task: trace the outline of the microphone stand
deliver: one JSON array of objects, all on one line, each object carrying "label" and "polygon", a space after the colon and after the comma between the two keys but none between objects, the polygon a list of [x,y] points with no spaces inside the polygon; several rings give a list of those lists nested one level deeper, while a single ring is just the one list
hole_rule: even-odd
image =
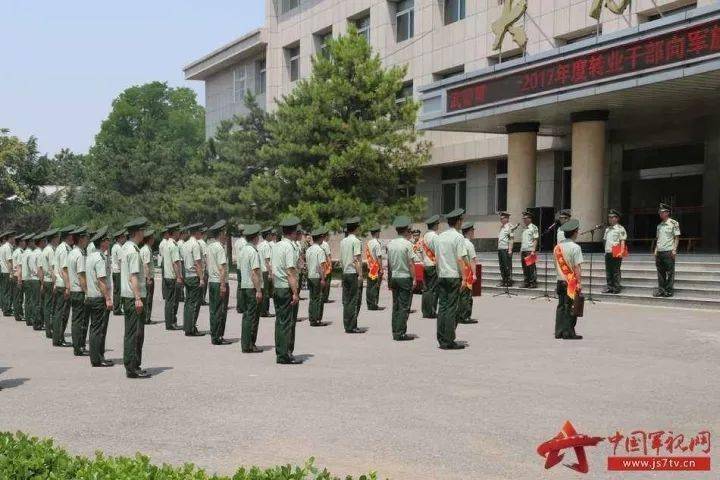
[{"label": "microphone stand", "polygon": [[[547,251],[543,252],[544,265],[544,290],[542,295],[538,295],[530,298],[530,300],[534,300],[542,298],[546,299],[546,301],[550,301],[554,298],[549,295],[548,290],[548,264]],[[557,227],[554,229],[551,227],[544,232],[540,235],[538,243],[538,247],[542,252],[542,240],[545,235],[552,232],[555,232]],[[542,215],[540,215],[539,222],[540,231],[542,232],[543,227],[542,222]]]},{"label": "microphone stand", "polygon": [[594,233],[603,226],[597,226],[589,230],[581,233],[582,236],[590,232],[591,238],[590,265],[590,269],[589,273],[590,277],[589,284],[589,289],[588,294],[584,299],[594,304],[600,302],[600,300],[595,300],[592,294],[593,278],[594,248],[593,250],[594,238]]}]

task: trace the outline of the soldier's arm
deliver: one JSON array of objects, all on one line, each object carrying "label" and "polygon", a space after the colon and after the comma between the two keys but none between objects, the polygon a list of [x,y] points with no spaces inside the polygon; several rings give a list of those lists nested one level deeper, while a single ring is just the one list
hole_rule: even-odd
[{"label": "soldier's arm", "polygon": [[262,298],[262,276],[260,268],[253,268],[252,272],[251,279],[256,292],[256,299],[261,302]]},{"label": "soldier's arm", "polygon": [[78,272],[78,280],[81,288],[83,292],[87,293],[87,281],[85,272]]},{"label": "soldier's arm", "polygon": [[62,272],[62,277],[64,281],[65,289],[65,298],[69,297],[70,291],[70,283],[68,271],[67,267],[63,267]]},{"label": "soldier's arm", "polygon": [[143,300],[142,302],[141,292],[138,275],[137,273],[131,273],[130,276],[129,282],[134,296],[136,312],[139,314],[142,310],[143,306]]},{"label": "soldier's arm", "polygon": [[110,290],[108,287],[107,282],[105,277],[100,277],[96,280],[98,280],[98,288],[103,296],[105,300],[106,308],[108,310],[112,310],[113,306],[112,302],[112,298]]},{"label": "soldier's arm", "polygon": [[296,268],[291,266],[292,267],[287,268],[287,275],[288,283],[292,292],[293,297],[292,304],[295,305],[299,300],[299,293],[297,272]]},{"label": "soldier's arm", "polygon": [[354,260],[353,261],[357,274],[360,279],[362,279],[363,272],[362,265],[361,257],[359,254],[354,256]]},{"label": "soldier's arm", "polygon": [[37,269],[37,273],[39,281],[40,291],[42,292],[44,289],[44,270],[42,266],[38,265]]}]

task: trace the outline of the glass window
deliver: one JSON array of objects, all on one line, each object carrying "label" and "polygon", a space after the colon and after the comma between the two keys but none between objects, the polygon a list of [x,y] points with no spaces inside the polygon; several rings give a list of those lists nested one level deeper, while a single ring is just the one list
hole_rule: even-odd
[{"label": "glass window", "polygon": [[456,22],[465,18],[465,0],[445,0],[445,24],[447,25]]},{"label": "glass window", "polygon": [[403,0],[397,3],[396,18],[396,41],[401,42],[413,37],[414,35],[414,0]]},{"label": "glass window", "polygon": [[458,208],[466,208],[466,165],[458,165],[460,166],[443,167],[441,171],[442,187],[442,210],[444,214]]},{"label": "glass window", "polygon": [[260,94],[265,93],[266,89],[266,59],[261,59],[256,62],[256,93]]},{"label": "glass window", "polygon": [[287,13],[288,12],[298,7],[299,3],[299,0],[281,0],[281,14]]},{"label": "glass window", "polygon": [[413,81],[409,81],[404,83],[401,89],[397,95],[397,101],[398,103],[406,101],[408,98],[412,98],[414,94]]},{"label": "glass window", "polygon": [[328,49],[327,51],[328,42],[333,38],[332,31],[316,35],[317,39],[317,54],[327,57],[328,55]]},{"label": "glass window", "polygon": [[236,68],[233,72],[233,103],[243,102],[246,90],[246,66],[244,65]]},{"label": "glass window", "polygon": [[355,26],[359,35],[362,36],[369,42],[370,40],[369,33],[370,35],[370,16],[369,14],[354,20]]},{"label": "glass window", "polygon": [[299,79],[300,71],[299,73],[300,61],[300,50],[299,46],[297,47],[286,48],[289,76],[291,83]]},{"label": "glass window", "polygon": [[498,212],[507,210],[507,159],[499,159],[496,163],[495,192],[495,211]]},{"label": "glass window", "polygon": [[572,173],[572,167],[565,166],[567,167],[563,167],[562,178],[562,198],[561,200],[562,204],[561,208],[566,209],[571,209]]}]

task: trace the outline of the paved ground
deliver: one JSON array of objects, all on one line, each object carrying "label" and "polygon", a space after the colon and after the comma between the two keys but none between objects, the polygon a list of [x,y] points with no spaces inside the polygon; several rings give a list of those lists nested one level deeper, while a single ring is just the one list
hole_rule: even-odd
[{"label": "paved ground", "polygon": [[[546,472],[534,448],[555,434],[567,418],[583,433],[606,437],[618,430],[671,430],[689,435],[704,429],[720,433],[719,394],[720,319],[711,312],[604,304],[590,305],[578,331],[587,337],[578,343],[552,339],[554,303],[518,298],[481,298],[475,302],[474,314],[481,324],[458,327],[458,337],[470,343],[465,351],[445,352],[436,348],[434,322],[412,314],[410,331],[420,336],[414,342],[396,343],[391,340],[389,312],[361,312],[360,325],[370,327],[366,335],[346,335],[342,332],[339,301],[327,306],[326,317],[333,325],[311,329],[306,321],[298,326],[296,354],[309,355],[303,366],[276,366],[273,351],[243,356],[238,345],[211,347],[209,337],[187,338],[180,332],[166,332],[161,323],[148,327],[143,365],[157,374],[150,380],[125,380],[123,367],[92,369],[87,358],[73,358],[70,349],[53,349],[43,336],[6,317],[0,321],[0,430],[20,429],[41,436],[51,436],[74,452],[89,454],[98,448],[112,454],[148,453],[156,462],[180,463],[187,460],[221,473],[229,473],[241,464],[298,463],[311,456],[337,474],[357,474],[376,468],[384,478],[411,479],[577,478],[577,474],[559,466]],[[605,470],[605,460],[610,450],[607,444],[589,450],[591,478],[613,478]],[[108,359],[122,357],[122,318],[111,318]],[[273,346],[273,320],[262,319],[258,345]],[[239,338],[241,322],[234,312],[230,314],[228,338]],[[202,309],[200,327],[207,328],[207,308]],[[656,478],[712,478],[666,474]],[[161,303],[156,300],[154,317],[160,321]],[[383,287],[383,303],[388,305],[388,292]],[[306,314],[307,302],[302,302],[301,317]],[[633,478],[650,478],[643,474],[627,474]],[[333,289],[332,298],[339,299],[339,290]],[[412,305],[419,309],[419,296]]]}]

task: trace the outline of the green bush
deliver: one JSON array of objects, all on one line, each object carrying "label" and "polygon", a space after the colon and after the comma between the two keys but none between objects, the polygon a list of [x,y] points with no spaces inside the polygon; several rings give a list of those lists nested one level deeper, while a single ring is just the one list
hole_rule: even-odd
[{"label": "green bush", "polygon": [[[265,469],[256,467],[239,469],[232,477],[211,475],[189,463],[179,467],[164,464],[160,466],[152,465],[148,457],[137,453],[134,458],[122,457],[107,457],[98,451],[93,459],[68,454],[65,450],[54,445],[53,440],[32,437],[20,432],[14,435],[7,432],[0,432],[0,479],[15,480],[202,480],[340,480],[325,470],[321,470],[314,466],[314,458],[309,459],[302,467],[288,465]],[[358,480],[376,480],[377,476],[375,472],[360,476]],[[349,476],[344,480],[353,480]]]}]

